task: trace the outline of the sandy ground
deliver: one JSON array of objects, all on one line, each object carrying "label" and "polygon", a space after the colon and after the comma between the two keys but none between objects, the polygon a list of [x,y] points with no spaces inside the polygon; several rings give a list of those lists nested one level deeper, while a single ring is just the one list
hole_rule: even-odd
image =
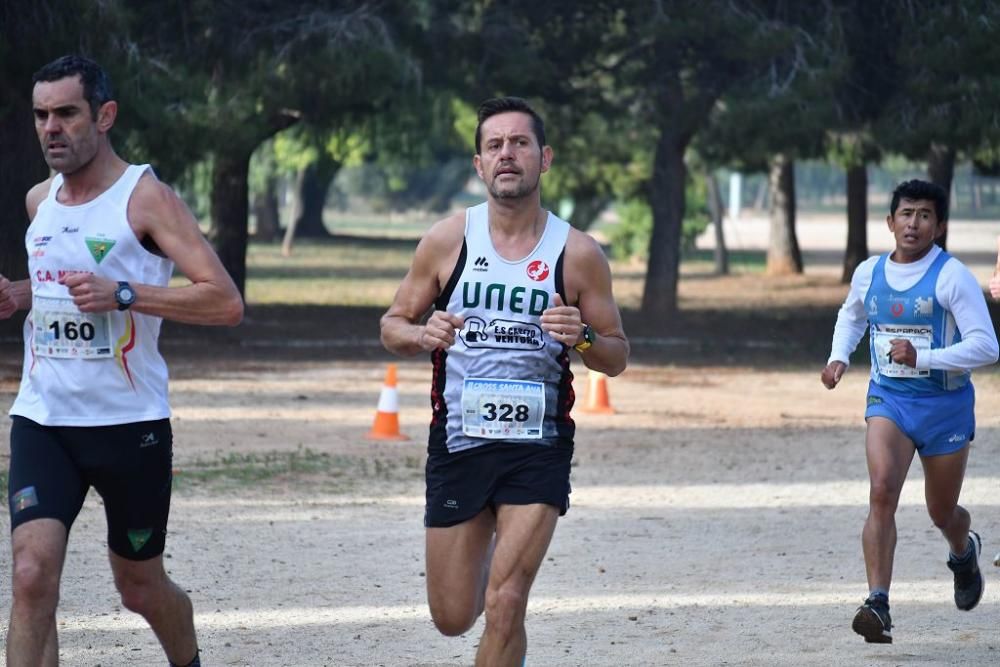
[{"label": "sandy ground", "polygon": [[[608,384],[616,415],[576,414],[579,430],[571,509],[560,525],[531,596],[528,665],[980,665],[1000,663],[1000,570],[986,564],[987,588],[982,604],[970,614],[954,609],[945,545],[925,514],[920,463],[913,464],[898,517],[899,539],[893,597],[896,644],[867,645],[849,629],[854,610],[866,593],[859,537],[867,500],[861,414],[866,372],[855,368],[834,393],[820,387],[817,368],[766,371],[735,367],[634,366]],[[365,440],[382,382],[382,362],[287,363],[279,367],[174,364],[175,462],[178,471],[166,560],[172,576],[191,593],[205,665],[471,665],[483,621],[461,639],[440,637],[431,625],[423,593],[422,467],[428,408],[429,364],[414,361],[400,364],[401,422],[410,442],[376,443]],[[93,493],[72,533],[58,621],[64,665],[163,665],[164,661],[151,632],[118,602],[106,562],[103,512]],[[979,426],[962,498],[984,539],[988,560],[1000,547],[1000,373],[989,371],[977,375]],[[323,474],[284,474],[240,486],[195,477],[211,465],[235,473],[246,463],[281,458],[281,452],[330,456]],[[6,618],[9,601],[9,546],[0,545],[0,617]],[[586,403],[586,375],[578,380],[579,407]],[[8,423],[0,419],[0,441],[7,441]]]}]

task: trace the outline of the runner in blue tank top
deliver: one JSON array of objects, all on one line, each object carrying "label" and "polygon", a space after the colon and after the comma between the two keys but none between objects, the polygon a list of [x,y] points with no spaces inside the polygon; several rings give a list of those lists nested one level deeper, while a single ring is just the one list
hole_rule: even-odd
[{"label": "runner in blue tank top", "polygon": [[827,389],[834,389],[847,369],[850,355],[868,327],[870,340],[871,372],[865,417],[867,422],[866,451],[870,480],[869,513],[861,536],[870,594],[856,613],[851,627],[868,642],[892,643],[889,595],[896,538],[895,512],[913,454],[918,453],[924,470],[927,511],[951,547],[947,564],[954,577],[954,601],[959,610],[972,610],[980,601],[985,584],[977,562],[982,547],[979,535],[970,529],[971,515],[958,503],[971,441],[975,436],[974,395],[970,369],[997,362],[998,343],[980,286],[966,267],[935,244],[947,226],[948,198],[942,187],[914,179],[900,184],[893,193],[887,223],[897,245],[892,253],[867,259],[855,271],[848,296],[838,314],[830,358],[820,377]]},{"label": "runner in blue tank top", "polygon": [[408,356],[430,352],[434,370],[431,398],[433,413],[426,466],[427,488],[425,509],[427,592],[432,619],[441,633],[452,636],[466,633],[485,608],[486,622],[475,664],[521,666],[526,650],[525,615],[529,591],[549,545],[559,516],[568,509],[570,463],[573,447],[571,348],[576,350],[587,367],[614,376],[625,368],[629,347],[612,294],[609,266],[596,241],[541,208],[539,182],[552,160],[540,116],[518,97],[488,100],[480,107],[473,164],[488,190],[488,202],[435,223],[418,245],[411,267],[381,323],[382,342],[390,352]]}]

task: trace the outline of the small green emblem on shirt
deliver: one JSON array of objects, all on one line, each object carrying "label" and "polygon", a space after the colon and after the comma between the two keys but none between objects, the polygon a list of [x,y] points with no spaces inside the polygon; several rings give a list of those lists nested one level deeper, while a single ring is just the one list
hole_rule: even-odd
[{"label": "small green emblem on shirt", "polygon": [[92,256],[98,264],[105,258],[115,244],[114,240],[98,238],[86,237],[85,242]]}]

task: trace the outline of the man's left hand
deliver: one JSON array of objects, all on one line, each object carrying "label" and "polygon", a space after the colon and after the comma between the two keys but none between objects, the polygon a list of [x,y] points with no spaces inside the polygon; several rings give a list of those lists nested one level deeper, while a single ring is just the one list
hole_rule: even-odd
[{"label": "man's left hand", "polygon": [[580,312],[577,307],[564,304],[560,296],[557,292],[554,296],[554,305],[543,312],[540,319],[542,329],[554,339],[570,348],[580,342],[583,330],[583,325]]},{"label": "man's left hand", "polygon": [[73,301],[81,312],[93,312],[97,313],[117,310],[118,304],[115,298],[115,292],[118,286],[116,282],[96,275],[92,273],[81,272],[66,274],[58,282],[66,286]]}]

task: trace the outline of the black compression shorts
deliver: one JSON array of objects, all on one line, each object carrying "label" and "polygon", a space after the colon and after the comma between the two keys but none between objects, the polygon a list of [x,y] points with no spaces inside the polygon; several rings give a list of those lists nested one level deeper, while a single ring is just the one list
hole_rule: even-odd
[{"label": "black compression shorts", "polygon": [[108,527],[107,540],[112,553],[130,560],[146,560],[162,554],[164,549],[172,482],[172,430],[168,419],[110,426],[90,427],[44,426],[23,417],[14,416],[10,435],[11,443],[8,494],[12,530],[25,522],[41,518],[60,520],[69,531],[81,508],[89,488],[93,486],[103,499]]}]

